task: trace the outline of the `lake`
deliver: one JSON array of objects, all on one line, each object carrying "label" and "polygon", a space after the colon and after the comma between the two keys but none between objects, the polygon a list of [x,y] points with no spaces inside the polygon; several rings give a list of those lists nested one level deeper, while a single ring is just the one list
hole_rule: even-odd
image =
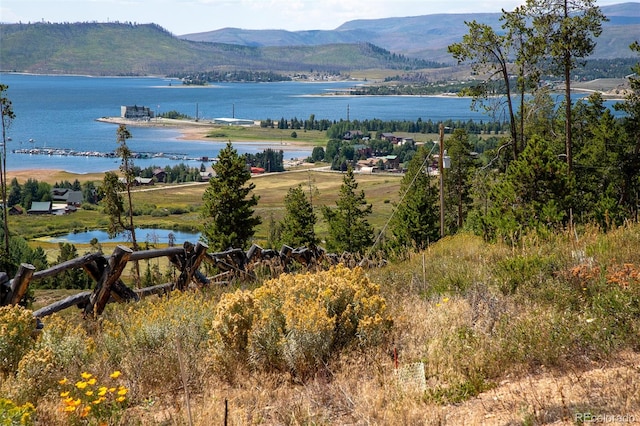
[{"label": "lake", "polygon": [[[171,236],[175,245],[179,246],[188,241],[194,244],[199,240],[201,234],[174,230],[165,229],[143,228],[136,228],[136,237],[138,244],[142,246],[146,243],[153,245],[162,244],[168,244]],[[113,238],[109,238],[107,232],[102,230],[89,230],[91,231],[70,233],[62,236],[41,238],[38,240],[54,243],[87,244],[94,238],[101,243],[113,242],[120,243],[125,243],[131,241],[129,233],[125,232],[117,235]]]},{"label": "lake", "polygon": [[[318,96],[362,84],[358,81],[310,83],[294,82],[260,83],[221,83],[203,87],[183,86],[179,81],[163,78],[134,78],[37,75],[0,73],[0,83],[10,86],[7,92],[16,116],[6,135],[12,139],[8,143],[7,170],[42,169],[60,169],[76,173],[102,172],[119,168],[119,160],[113,158],[15,154],[12,150],[30,148],[68,149],[79,151],[112,152],[116,147],[116,125],[95,121],[100,117],[119,116],[121,105],[146,106],[160,113],[174,110],[192,116],[198,115],[203,121],[226,116],[256,120],[289,118],[308,119],[313,113],[316,119],[338,120],[342,119],[429,120],[436,122],[449,119],[492,121],[483,113],[470,110],[470,100],[466,98],[427,96]],[[181,140],[177,129],[143,128],[131,127],[132,138],[127,143],[133,151],[172,154],[181,160],[166,158],[135,159],[135,164],[141,167],[175,165],[183,162],[198,168],[201,161],[184,161],[183,158],[215,157],[226,144],[221,142]],[[285,159],[308,157],[312,150],[296,150],[273,141],[273,149],[283,149]],[[266,144],[262,143],[242,143],[234,146],[240,154],[261,152]]]},{"label": "lake", "polygon": [[[312,113],[318,119],[363,119],[402,120],[483,119],[483,115],[469,110],[469,100],[460,98],[416,97],[384,97],[316,96],[361,84],[357,82],[302,83],[298,82],[256,83],[224,83],[201,87],[182,86],[179,81],[162,78],[124,78],[6,74],[0,74],[0,82],[9,86],[7,96],[12,102],[16,117],[6,135],[12,139],[8,146],[7,166],[9,170],[32,169],[61,169],[76,173],[99,172],[117,169],[119,160],[111,158],[13,154],[11,150],[35,147],[107,152],[116,148],[116,125],[96,121],[99,117],[120,116],[120,105],[147,106],[160,113],[174,110],[193,116],[197,115],[203,120],[224,117],[248,118],[252,120],[290,118],[308,119]],[[174,129],[144,128],[131,127],[132,138],[128,142],[132,150],[140,152],[176,153],[181,158],[217,157],[217,152],[227,143],[179,140],[180,132]],[[141,167],[172,165],[179,164],[171,159],[155,158],[136,160],[135,164]],[[311,151],[298,151],[279,146],[279,142],[274,140],[274,148],[285,150],[285,159],[308,157]],[[235,144],[237,152],[258,152],[264,150],[264,143],[248,144]],[[199,166],[200,161],[193,161],[190,165]]]}]

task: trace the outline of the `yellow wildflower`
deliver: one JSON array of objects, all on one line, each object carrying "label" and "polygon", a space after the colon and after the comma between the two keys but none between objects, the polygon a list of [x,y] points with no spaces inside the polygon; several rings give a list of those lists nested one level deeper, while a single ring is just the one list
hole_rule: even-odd
[{"label": "yellow wildflower", "polygon": [[123,396],[127,394],[128,390],[126,388],[122,387],[118,390],[117,394],[120,396]]},{"label": "yellow wildflower", "polygon": [[94,385],[97,381],[95,378],[91,378],[86,382],[90,385]]},{"label": "yellow wildflower", "polygon": [[89,390],[84,393],[88,396],[92,396],[94,393],[93,391]]},{"label": "yellow wildflower", "polygon": [[68,391],[60,393],[60,396],[64,398],[68,397],[70,393],[71,392]]},{"label": "yellow wildflower", "polygon": [[82,381],[78,381],[75,386],[79,389],[83,389],[87,387],[87,382]]},{"label": "yellow wildflower", "polygon": [[120,396],[116,398],[116,401],[119,402],[124,402],[126,398],[125,396]]},{"label": "yellow wildflower", "polygon": [[117,370],[115,371],[111,374],[110,375],[111,378],[116,379],[121,375],[121,372]]},{"label": "yellow wildflower", "polygon": [[64,378],[57,382],[61,385],[64,385],[68,383],[68,379],[66,377]]},{"label": "yellow wildflower", "polygon": [[80,415],[80,417],[87,417],[87,416],[91,410],[91,407],[89,406],[85,406],[83,410]]},{"label": "yellow wildflower", "polygon": [[86,372],[82,372],[81,374],[82,378],[86,380],[92,377],[92,374]]},{"label": "yellow wildflower", "polygon": [[114,387],[110,388],[108,390],[109,393],[114,393],[116,390],[116,388]]},{"label": "yellow wildflower", "polygon": [[106,394],[107,390],[107,388],[105,387],[101,387],[100,389],[99,387],[98,395],[100,396],[104,396]]},{"label": "yellow wildflower", "polygon": [[69,405],[65,407],[63,411],[68,413],[71,412],[75,411],[75,406],[71,405]]}]

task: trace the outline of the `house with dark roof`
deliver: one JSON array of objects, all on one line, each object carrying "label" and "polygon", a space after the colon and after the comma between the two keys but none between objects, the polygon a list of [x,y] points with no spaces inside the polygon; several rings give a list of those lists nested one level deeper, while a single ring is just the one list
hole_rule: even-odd
[{"label": "house with dark roof", "polygon": [[83,204],[84,199],[82,191],[74,191],[70,189],[66,188],[53,188],[51,192],[52,196],[53,203],[64,203],[69,206],[79,207]]},{"label": "house with dark roof", "polygon": [[154,112],[148,107],[134,105],[132,106],[121,106],[121,118],[148,121],[152,118],[154,118]]},{"label": "house with dark roof", "polygon": [[153,178],[154,178],[156,182],[160,182],[161,183],[165,182],[166,178],[166,172],[161,168],[156,168],[153,172]]},{"label": "house with dark roof", "polygon": [[362,131],[358,130],[348,130],[350,131],[345,132],[343,136],[343,140],[347,140],[362,139],[364,135]]},{"label": "house with dark roof", "polygon": [[25,212],[24,211],[21,206],[17,205],[15,205],[9,209],[8,214],[13,215],[21,215]]},{"label": "house with dark roof", "polygon": [[32,202],[31,208],[26,212],[29,214],[38,215],[51,214],[52,212],[52,205],[51,201],[47,201],[43,202]]}]

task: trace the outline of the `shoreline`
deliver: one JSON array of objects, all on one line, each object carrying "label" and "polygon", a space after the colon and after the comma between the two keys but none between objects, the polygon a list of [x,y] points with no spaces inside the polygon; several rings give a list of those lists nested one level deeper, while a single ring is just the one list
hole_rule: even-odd
[{"label": "shoreline", "polygon": [[[143,121],[126,119],[119,117],[102,117],[95,120],[100,122],[117,125],[123,124],[129,127],[144,127],[163,128],[177,130],[180,134],[176,139],[187,141],[197,141],[217,143],[226,142],[227,138],[212,138],[207,135],[212,131],[226,127],[209,122],[197,122],[190,120],[182,120],[159,118],[147,122]],[[39,181],[52,182],[73,179],[77,178],[80,182],[91,180],[101,180],[104,173],[79,173],[57,168],[30,168],[26,169],[8,169],[6,173],[9,182],[15,177],[22,185],[29,179],[35,179]],[[280,149],[285,147],[290,151],[308,151],[313,145],[303,142],[256,139],[234,140],[232,144],[242,144],[253,145],[265,149]],[[118,170],[117,166],[112,170]]]},{"label": "shoreline", "polygon": [[[229,126],[217,124],[210,122],[198,122],[191,120],[182,120],[162,118],[155,118],[148,121],[143,121],[126,119],[119,117],[102,117],[95,120],[100,122],[119,125],[123,124],[129,127],[167,128],[177,130],[180,132],[179,140],[214,142],[218,143],[227,141],[229,138],[222,137],[218,138],[209,136],[209,133],[217,129],[223,129]],[[289,140],[283,143],[282,141],[265,139],[251,139],[247,138],[243,140],[238,140],[230,141],[234,144],[252,144],[262,146],[269,148],[286,147],[293,150],[308,150],[315,145],[309,143],[293,141]],[[253,127],[251,126],[241,125],[240,127]],[[259,123],[259,121],[254,121],[254,123]]]}]

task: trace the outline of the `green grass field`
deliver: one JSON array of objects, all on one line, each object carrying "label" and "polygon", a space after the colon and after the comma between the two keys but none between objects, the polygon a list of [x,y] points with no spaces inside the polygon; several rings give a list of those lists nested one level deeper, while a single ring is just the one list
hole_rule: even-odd
[{"label": "green grass field", "polygon": [[[344,175],[334,172],[323,172],[308,170],[299,170],[288,172],[255,176],[251,181],[256,185],[255,192],[260,198],[256,212],[263,220],[256,233],[256,242],[264,245],[268,234],[268,224],[272,216],[275,221],[281,220],[284,213],[284,198],[289,188],[300,185],[309,193],[318,216],[317,231],[322,239],[327,229],[320,212],[320,206],[334,207]],[[202,203],[202,196],[208,184],[200,183],[156,185],[151,187],[133,191],[134,208],[153,213],[134,217],[136,226],[153,228],[184,229],[200,229],[202,222],[200,211]],[[50,257],[56,258],[57,244],[48,243],[35,238],[59,235],[75,231],[80,232],[92,229],[104,229],[109,222],[99,207],[94,210],[79,210],[75,213],[61,216],[35,216],[23,215],[10,217],[10,230],[30,240],[31,246],[42,246]],[[364,190],[367,201],[374,206],[370,221],[376,230],[380,230],[391,216],[394,204],[399,198],[401,175],[389,174],[357,174],[358,190]],[[179,208],[187,213],[160,216],[156,212]],[[77,245],[80,253],[85,245]]]}]

